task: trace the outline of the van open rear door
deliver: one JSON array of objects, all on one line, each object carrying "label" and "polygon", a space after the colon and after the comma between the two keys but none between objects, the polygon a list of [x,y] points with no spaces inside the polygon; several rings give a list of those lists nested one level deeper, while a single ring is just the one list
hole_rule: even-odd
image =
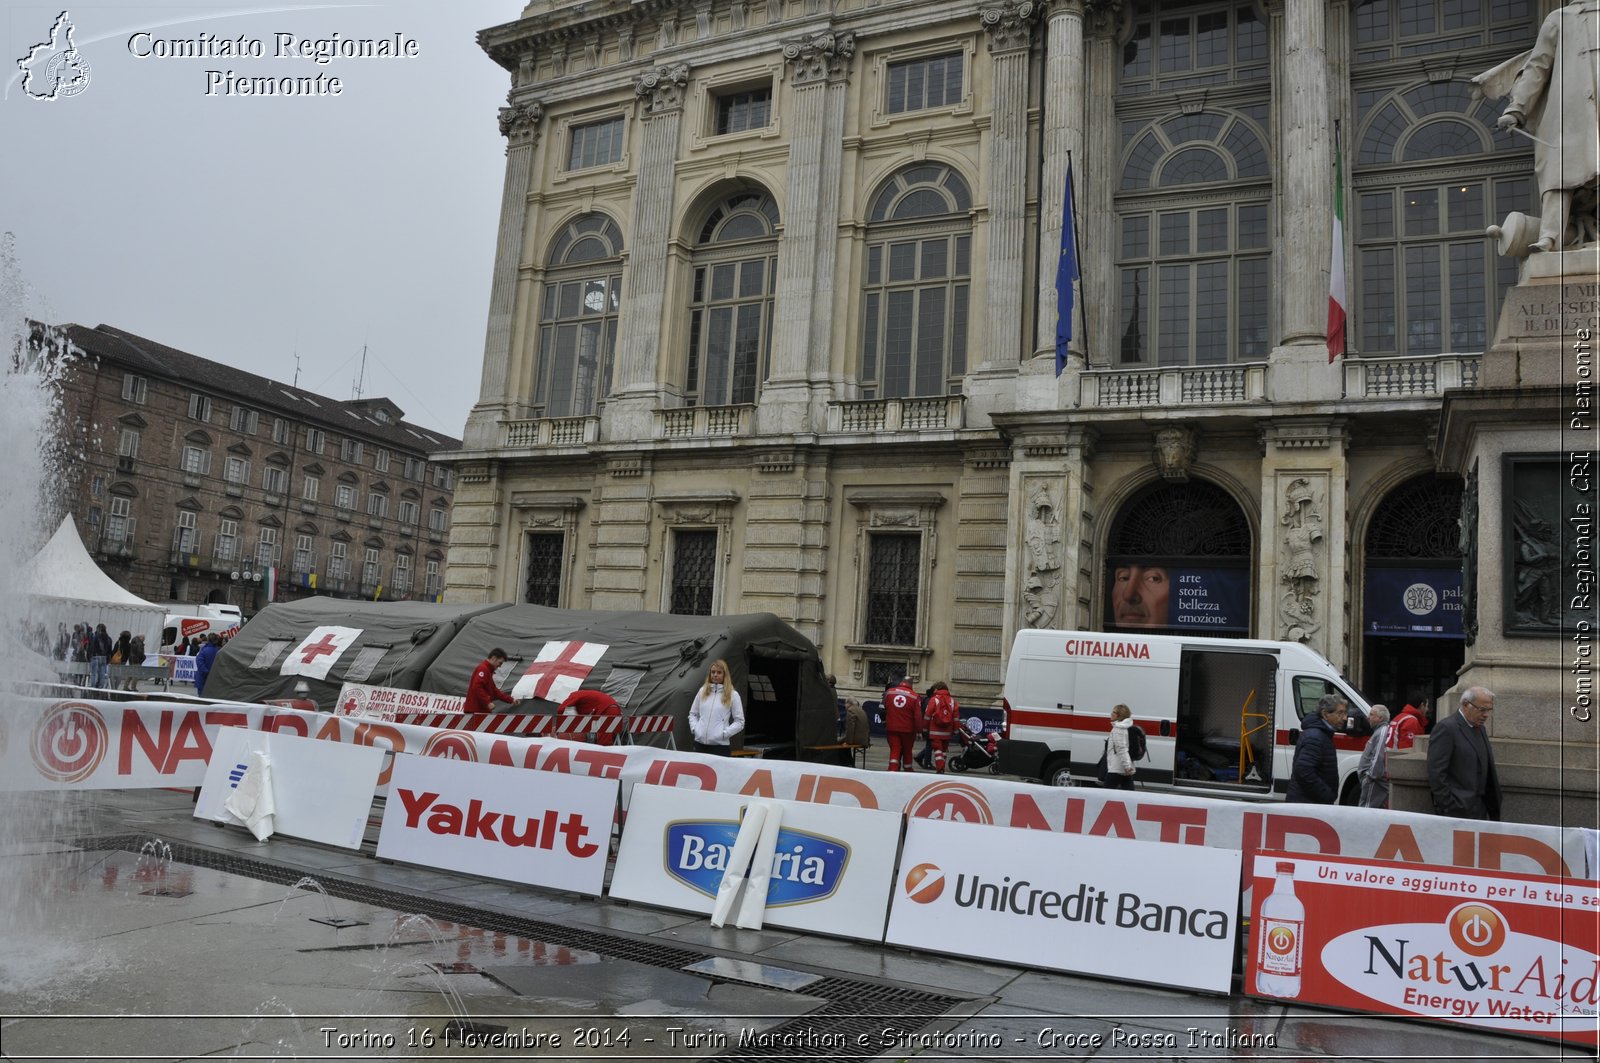
[{"label": "van open rear door", "polygon": [[1265,649],[1183,648],[1174,757],[1174,784],[1188,789],[1271,792],[1276,719],[1278,656]]}]

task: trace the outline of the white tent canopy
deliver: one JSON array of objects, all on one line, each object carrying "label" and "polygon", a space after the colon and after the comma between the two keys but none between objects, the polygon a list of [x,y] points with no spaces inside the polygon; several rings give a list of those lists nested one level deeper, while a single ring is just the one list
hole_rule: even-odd
[{"label": "white tent canopy", "polygon": [[84,546],[69,514],[49,541],[32,559],[24,576],[23,587],[34,599],[33,620],[45,624],[53,642],[58,624],[65,623],[69,631],[73,623],[105,624],[114,640],[123,629],[145,637],[148,652],[155,653],[166,612],[163,606],[146,601],[122,587],[100,569]]}]

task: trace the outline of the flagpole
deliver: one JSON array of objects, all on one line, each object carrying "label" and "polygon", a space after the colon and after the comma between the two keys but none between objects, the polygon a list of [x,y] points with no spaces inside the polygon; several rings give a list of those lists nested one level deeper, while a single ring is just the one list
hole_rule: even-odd
[{"label": "flagpole", "polygon": [[[1072,160],[1072,153],[1070,148],[1067,152],[1067,171],[1068,178],[1067,189],[1073,223],[1073,236],[1075,263],[1080,291],[1082,295],[1083,278],[1081,246],[1078,233],[1080,228],[1076,223],[1075,182]],[[1087,365],[1087,355],[1091,347],[1091,337],[1089,329],[1089,314],[1084,300],[1075,300],[1075,308],[1080,304],[1084,304],[1082,314],[1084,319],[1083,334],[1084,359]]]}]

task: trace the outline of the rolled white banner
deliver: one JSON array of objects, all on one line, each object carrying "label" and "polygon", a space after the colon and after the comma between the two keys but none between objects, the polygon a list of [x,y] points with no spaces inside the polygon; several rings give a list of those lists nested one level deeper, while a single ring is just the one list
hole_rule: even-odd
[{"label": "rolled white banner", "polygon": [[763,925],[768,890],[782,818],[782,805],[777,802],[767,802],[765,816],[760,835],[752,856],[749,878],[745,888],[736,925],[742,929],[760,930]]},{"label": "rolled white banner", "polygon": [[746,806],[738,834],[723,875],[710,919],[710,925],[717,929],[723,926],[745,877],[745,873],[760,835],[766,812],[765,802],[753,802]]}]

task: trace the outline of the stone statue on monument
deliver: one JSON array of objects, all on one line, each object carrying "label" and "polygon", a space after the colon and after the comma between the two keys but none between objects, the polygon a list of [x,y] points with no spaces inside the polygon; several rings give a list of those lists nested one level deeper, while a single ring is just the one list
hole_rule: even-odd
[{"label": "stone statue on monument", "polygon": [[1473,78],[1474,90],[1493,99],[1508,99],[1497,126],[1518,132],[1533,141],[1540,210],[1536,231],[1531,218],[1516,212],[1489,233],[1499,239],[1502,253],[1518,257],[1534,252],[1562,251],[1600,242],[1600,194],[1600,112],[1596,108],[1600,83],[1600,0],[1575,0],[1546,16],[1533,48]]}]

